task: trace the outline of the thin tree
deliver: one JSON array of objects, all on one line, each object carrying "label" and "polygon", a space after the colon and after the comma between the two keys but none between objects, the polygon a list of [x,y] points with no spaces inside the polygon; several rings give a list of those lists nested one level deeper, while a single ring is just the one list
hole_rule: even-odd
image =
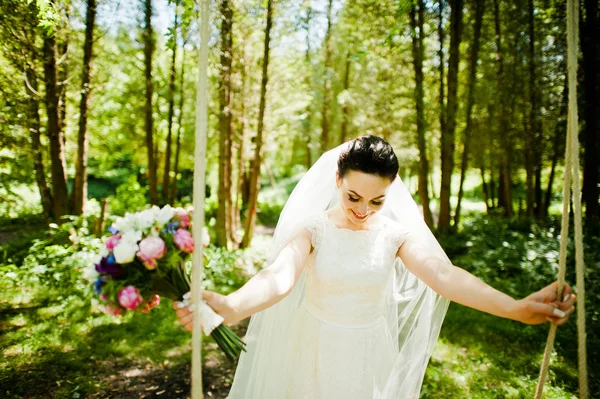
[{"label": "thin tree", "polygon": [[229,0],[221,0],[221,42],[219,92],[219,170],[218,203],[216,223],[216,245],[226,247],[228,243],[231,210],[231,152],[232,130],[232,94],[231,85],[232,63],[232,48],[233,42],[232,38],[233,10]]},{"label": "thin tree", "polygon": [[600,108],[598,90],[598,57],[600,53],[600,41],[597,36],[600,29],[599,0],[583,0],[583,13],[584,17],[581,32],[582,63],[584,79],[583,90],[584,105],[583,116],[585,124],[583,135],[584,158],[582,198],[586,209],[586,220],[600,220],[600,206],[599,202],[600,194],[600,147],[600,118],[597,112]]},{"label": "thin tree", "polygon": [[268,68],[270,51],[270,36],[272,25],[272,0],[267,0],[266,21],[263,61],[260,100],[257,133],[255,144],[254,158],[252,166],[250,181],[250,190],[244,235],[240,247],[245,249],[249,246],[252,238],[256,216],[257,201],[258,197],[260,169],[262,158],[263,130],[264,128],[264,117],[266,105],[266,92],[268,80]]},{"label": "thin tree", "polygon": [[501,146],[501,160],[499,181],[498,206],[503,207],[506,216],[513,216],[512,189],[511,166],[511,144],[509,126],[507,95],[507,91],[505,87],[506,80],[502,48],[502,32],[501,28],[499,0],[494,0],[494,19],[496,38],[496,56],[498,68],[498,75],[497,86],[499,91],[500,103],[500,130],[499,134]]},{"label": "thin tree", "polygon": [[173,204],[175,202],[177,191],[179,169],[180,155],[181,143],[184,130],[183,125],[183,117],[185,93],[184,79],[185,71],[185,39],[182,48],[182,54],[179,91],[180,90],[178,123],[178,129],[175,147],[174,170],[174,175],[172,183],[172,186],[169,198],[169,203]]},{"label": "thin tree", "polygon": [[169,106],[168,111],[168,129],[166,141],[165,160],[163,172],[162,198],[166,203],[169,199],[171,163],[172,142],[175,96],[176,65],[177,45],[178,17],[178,5],[176,2],[175,6],[174,21],[172,35],[172,47],[171,64],[169,77],[168,98],[168,102]]},{"label": "thin tree", "polygon": [[443,233],[448,232],[450,227],[450,205],[451,181],[454,165],[456,115],[458,103],[457,97],[459,62],[459,50],[462,33],[462,21],[463,5],[462,0],[451,0],[450,4],[451,8],[450,23],[450,53],[448,69],[448,89],[446,109],[446,123],[445,130],[442,130],[441,143],[441,175],[440,198],[440,210],[438,226],[438,230]]},{"label": "thin tree", "polygon": [[329,107],[331,86],[330,75],[331,51],[330,46],[332,19],[332,6],[333,0],[329,0],[327,10],[327,28],[323,46],[324,48],[324,69],[323,92],[322,114],[321,129],[321,153],[324,153],[329,148],[329,130],[328,111]]},{"label": "thin tree", "polygon": [[411,30],[413,63],[415,74],[415,99],[417,136],[419,155],[418,191],[422,206],[425,221],[430,228],[433,227],[433,219],[429,203],[428,183],[429,167],[427,156],[425,133],[424,94],[423,82],[424,34],[423,26],[424,22],[425,6],[423,0],[413,0],[411,6],[409,14]]},{"label": "thin tree", "polygon": [[[454,226],[458,227],[460,220],[461,203],[464,192],[463,186],[468,166],[471,138],[473,125],[472,116],[473,107],[475,102],[475,87],[476,83],[477,67],[479,56],[481,33],[484,10],[485,4],[485,0],[475,0],[475,20],[473,30],[473,40],[470,51],[469,68],[467,88],[468,93],[466,115],[466,125],[463,134],[463,150],[461,166],[461,173],[459,185],[458,198],[454,218]],[[485,186],[485,179],[483,175],[484,195],[487,198],[487,189]]]},{"label": "thin tree", "polygon": [[63,133],[61,129],[59,106],[59,91],[57,81],[56,48],[56,39],[53,31],[46,33],[43,42],[45,92],[45,99],[47,115],[47,134],[50,144],[51,175],[54,211],[54,216],[58,224],[62,222],[61,217],[69,213],[69,201],[66,180],[66,163],[65,159]]},{"label": "thin tree", "polygon": [[[305,47],[306,45],[305,57],[306,71],[305,84],[309,92],[312,93],[312,87],[311,83],[312,79],[312,66],[311,55],[310,32],[310,27],[313,11],[309,0],[307,0],[305,4],[306,12],[305,20],[306,32],[306,38]],[[303,121],[305,140],[305,149],[306,153],[305,160],[305,164],[308,171],[312,165],[312,102],[310,101],[306,104],[305,117]]]},{"label": "thin tree", "polygon": [[153,99],[152,64],[153,60],[154,44],[153,30],[151,21],[152,17],[152,0],[144,0],[144,28],[143,32],[144,50],[145,80],[145,96],[146,100],[145,105],[145,138],[147,150],[148,164],[149,195],[151,204],[158,204],[157,179],[157,169],[153,136],[154,129],[153,122]]},{"label": "thin tree", "polygon": [[[348,133],[349,111],[350,106],[347,99],[342,105],[342,119],[340,135],[340,142],[343,143],[347,140]],[[349,87],[351,68],[351,63],[350,54],[347,50],[345,57],[344,83],[343,89],[346,94],[349,89]]]},{"label": "thin tree", "polygon": [[88,107],[89,98],[91,90],[90,78],[91,72],[91,62],[93,55],[93,37],[97,5],[95,0],[87,0],[85,37],[81,89],[81,97],[79,111],[80,116],[78,134],[78,144],[76,168],[76,172],[73,193],[73,212],[76,214],[82,214],[84,209],[87,197],[87,162],[88,142],[87,129]]}]

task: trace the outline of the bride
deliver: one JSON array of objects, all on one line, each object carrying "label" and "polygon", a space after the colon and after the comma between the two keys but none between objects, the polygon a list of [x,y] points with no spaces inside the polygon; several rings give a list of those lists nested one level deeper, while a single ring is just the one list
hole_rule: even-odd
[{"label": "bride", "polygon": [[[398,176],[398,161],[391,146],[382,138],[364,135],[324,154],[299,182],[282,211],[274,236],[274,247],[268,265],[238,290],[226,296],[205,290],[202,297],[229,325],[252,315],[246,337],[247,351],[240,356],[229,399],[319,399],[418,398],[425,371],[450,300],[494,315],[530,324],[546,322],[564,324],[574,309],[575,296],[566,284],[562,298],[556,298],[556,282],[519,301],[499,292],[461,268],[453,266],[422,219],[417,206]],[[174,304],[180,323],[191,331],[193,314],[191,309]]]}]

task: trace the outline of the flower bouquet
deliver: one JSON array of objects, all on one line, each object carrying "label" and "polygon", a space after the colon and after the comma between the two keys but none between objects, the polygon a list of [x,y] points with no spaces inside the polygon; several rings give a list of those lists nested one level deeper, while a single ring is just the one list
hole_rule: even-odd
[{"label": "flower bouquet", "polygon": [[[194,250],[194,242],[190,233],[191,227],[190,213],[181,208],[173,208],[168,205],[162,208],[156,206],[138,213],[128,213],[123,217],[117,219],[109,229],[112,235],[105,240],[105,245],[95,259],[92,269],[93,289],[101,305],[103,311],[112,315],[121,315],[128,311],[148,312],[160,303],[160,296],[173,300],[187,302],[187,294],[190,290],[190,279],[185,268],[185,261]],[[203,331],[212,337],[229,358],[235,359],[246,346],[237,335],[228,327],[222,324],[223,319],[202,300],[199,305]],[[203,242],[209,242],[207,237]]]}]

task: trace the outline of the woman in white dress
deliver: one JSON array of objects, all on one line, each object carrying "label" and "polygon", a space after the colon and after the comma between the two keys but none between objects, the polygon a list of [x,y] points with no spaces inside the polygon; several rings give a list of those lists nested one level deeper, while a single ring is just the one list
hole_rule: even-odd
[{"label": "woman in white dress", "polygon": [[[323,399],[418,398],[424,372],[438,335],[449,300],[492,314],[530,324],[547,322],[563,324],[574,310],[575,295],[567,284],[561,298],[556,298],[556,283],[518,301],[494,289],[464,270],[452,265],[420,216],[416,205],[398,176],[398,161],[390,145],[379,137],[365,136],[351,141],[325,154],[299,182],[283,210],[274,236],[275,246],[268,265],[238,290],[227,296],[207,291],[202,296],[230,325],[252,315],[246,339],[247,351],[240,357],[229,399]],[[177,308],[177,316],[186,329],[191,330],[193,313],[187,308]]]}]

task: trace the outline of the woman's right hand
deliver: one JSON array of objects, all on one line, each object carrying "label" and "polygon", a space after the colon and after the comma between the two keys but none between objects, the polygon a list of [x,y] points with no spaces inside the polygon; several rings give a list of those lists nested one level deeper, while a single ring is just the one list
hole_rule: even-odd
[{"label": "woman's right hand", "polygon": [[[213,310],[222,317],[224,318],[223,324],[228,325],[240,321],[236,318],[237,313],[226,296],[210,291],[202,291],[202,297]],[[175,310],[180,324],[183,325],[186,330],[191,332],[193,329],[193,308],[192,304],[186,306],[181,302],[173,301],[173,307]]]}]

